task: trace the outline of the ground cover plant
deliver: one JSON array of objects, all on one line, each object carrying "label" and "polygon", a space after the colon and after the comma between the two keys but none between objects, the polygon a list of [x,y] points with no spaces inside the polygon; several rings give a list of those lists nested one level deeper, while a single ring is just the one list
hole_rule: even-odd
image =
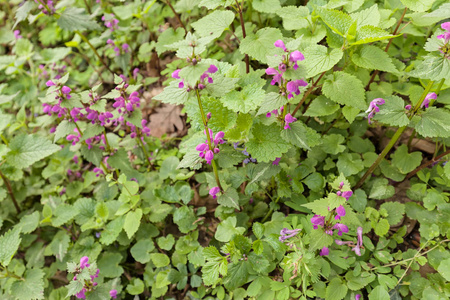
[{"label": "ground cover plant", "polygon": [[450,126],[450,6],[447,0],[304,0],[168,0],[160,1],[54,0],[0,1],[0,299],[324,299],[450,299],[450,167],[449,160]]}]

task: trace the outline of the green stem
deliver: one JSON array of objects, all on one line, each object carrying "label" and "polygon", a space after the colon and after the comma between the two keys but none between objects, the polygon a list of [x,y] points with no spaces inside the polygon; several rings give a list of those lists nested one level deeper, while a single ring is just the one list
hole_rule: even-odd
[{"label": "green stem", "polygon": [[0,134],[0,137],[5,144],[5,145],[9,147],[9,144],[7,140],[3,135],[4,134]]},{"label": "green stem", "polygon": [[89,46],[93,51],[97,57],[98,57],[100,61],[107,69],[111,74],[115,74],[114,73],[104,61],[95,48],[90,42],[80,31],[76,30],[75,33],[79,35]]},{"label": "green stem", "polygon": [[[373,172],[383,159],[389,152],[396,143],[401,136],[404,131],[408,126],[403,126],[398,129],[388,144],[380,154],[375,161],[358,182],[353,189],[357,189],[362,186],[362,185],[370,174]],[[409,118],[411,119],[418,110],[423,102],[426,96],[432,87],[434,82],[430,81],[424,91],[416,105],[412,113]]]},{"label": "green stem", "polygon": [[[209,149],[209,150],[214,151],[212,145],[212,138],[210,135],[209,130],[207,126],[207,122],[205,114],[202,105],[199,91],[200,90],[196,89],[196,93],[199,107],[201,114],[204,127],[207,138]],[[219,175],[218,172],[218,168],[216,164],[214,158],[212,161],[212,166],[217,185],[223,193],[223,189],[220,183]]]},{"label": "green stem", "polygon": [[145,146],[141,140],[140,137],[136,137],[136,138],[142,149],[147,161],[147,164],[150,165],[150,157]]},{"label": "green stem", "polygon": [[[272,213],[273,211],[273,206],[275,205],[272,205],[272,208],[271,206],[268,212],[264,217],[261,222],[262,223],[264,223]],[[276,197],[278,198],[273,202],[276,204],[277,204],[278,200],[279,202],[280,197]]]},{"label": "green stem", "polygon": [[108,141],[107,137],[106,128],[104,128],[104,133],[106,148],[107,151],[111,153],[111,148]]},{"label": "green stem", "polygon": [[[242,8],[238,1],[239,0],[235,0],[235,4],[236,3],[239,15],[241,27],[243,35],[244,40],[246,37],[245,23],[244,21]],[[250,70],[249,69],[249,58],[248,54],[245,54],[246,72],[248,74]]]}]

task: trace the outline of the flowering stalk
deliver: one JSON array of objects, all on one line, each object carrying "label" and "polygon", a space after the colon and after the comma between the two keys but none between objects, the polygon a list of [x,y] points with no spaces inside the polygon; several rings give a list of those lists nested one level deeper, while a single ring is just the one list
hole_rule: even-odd
[{"label": "flowering stalk", "polygon": [[[357,189],[362,186],[362,185],[370,174],[372,173],[381,162],[382,160],[389,152],[396,143],[401,136],[404,131],[408,126],[404,126],[399,128],[391,139],[389,143],[379,155],[375,161],[366,172],[363,176],[358,182],[353,189]],[[410,120],[420,108],[425,99],[432,87],[435,81],[430,81],[424,91],[409,117]],[[438,89],[437,93],[440,91]]]},{"label": "flowering stalk", "polygon": [[[210,151],[211,150],[215,148],[212,145],[212,137],[211,137],[209,128],[207,126],[207,121],[206,116],[203,109],[200,96],[199,90],[197,87],[196,92],[199,108],[201,113],[202,119],[204,126],[205,133],[207,137],[207,140]],[[222,191],[224,190],[223,189],[220,183],[218,171],[218,168],[214,159],[211,162],[211,163],[216,181],[217,185],[220,189]]]}]

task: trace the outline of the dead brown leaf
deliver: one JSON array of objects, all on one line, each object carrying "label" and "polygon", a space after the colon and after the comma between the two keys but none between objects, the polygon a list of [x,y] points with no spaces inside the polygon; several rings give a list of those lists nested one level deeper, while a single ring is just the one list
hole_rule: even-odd
[{"label": "dead brown leaf", "polygon": [[160,137],[165,134],[169,134],[178,131],[182,131],[185,126],[183,119],[181,117],[181,107],[169,104],[162,105],[164,106],[156,108],[156,112],[150,115],[150,122],[149,126],[151,131],[151,135],[155,137]]}]

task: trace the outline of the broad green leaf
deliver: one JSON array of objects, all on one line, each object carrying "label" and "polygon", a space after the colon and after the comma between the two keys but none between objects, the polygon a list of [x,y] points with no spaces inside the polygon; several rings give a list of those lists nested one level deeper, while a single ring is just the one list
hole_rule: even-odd
[{"label": "broad green leaf", "polygon": [[395,66],[392,61],[392,60],[386,52],[375,46],[368,45],[363,47],[357,52],[352,55],[351,59],[357,66],[365,68],[372,70],[373,69],[379,70],[387,72],[397,73],[398,72]]},{"label": "broad green leaf", "polygon": [[374,230],[377,235],[379,236],[383,236],[387,234],[389,230],[390,226],[390,225],[387,219],[381,218],[383,219],[379,219],[375,226]]},{"label": "broad green leaf", "polygon": [[333,241],[333,237],[328,234],[325,233],[322,228],[317,228],[319,229],[313,230],[311,231],[310,236],[309,234],[310,240],[309,251],[314,251],[332,245]]},{"label": "broad green leaf", "polygon": [[341,11],[329,9],[321,8],[323,7],[318,7],[317,12],[325,24],[334,32],[341,36],[345,37],[351,26],[354,22],[350,16]]},{"label": "broad green leaf", "polygon": [[380,28],[370,25],[365,25],[357,30],[356,35],[356,41],[349,44],[352,45],[357,45],[371,43],[377,41],[388,39],[396,37],[397,36],[392,35]]},{"label": "broad green leaf", "polygon": [[363,110],[365,110],[367,107],[365,99],[365,92],[364,87],[361,81],[356,76],[340,71],[332,74],[328,75],[322,87],[324,95],[331,99],[333,101],[340,104],[347,105]]},{"label": "broad green leaf", "polygon": [[100,146],[94,145],[89,150],[87,145],[82,145],[81,150],[80,150],[83,157],[89,162],[95,165],[96,166],[100,166],[100,163],[103,157],[103,150],[102,150],[98,147]]},{"label": "broad green leaf", "polygon": [[231,11],[216,10],[208,15],[193,23],[191,25],[199,36],[202,37],[210,36],[216,38],[220,37],[224,31],[228,28],[233,21],[235,17],[234,13]]},{"label": "broad green leaf", "polygon": [[430,55],[424,57],[424,61],[417,66],[413,71],[409,73],[410,76],[422,79],[427,79],[435,81],[441,80],[445,78],[449,78],[450,74],[450,60],[442,55],[437,55],[439,54],[434,55],[430,54]]},{"label": "broad green leaf", "polygon": [[128,284],[126,289],[129,294],[132,295],[138,295],[143,293],[144,291],[145,286],[143,281],[139,278],[134,278],[131,280],[133,281]]},{"label": "broad green leaf", "polygon": [[224,76],[220,74],[215,73],[210,76],[213,78],[213,83],[209,83],[207,84],[205,89],[211,97],[221,97],[233,90],[236,83],[239,79],[237,78],[232,78],[224,77]]},{"label": "broad green leaf", "polygon": [[337,166],[339,173],[345,174],[343,175],[347,177],[357,174],[360,172],[364,169],[364,166],[361,159],[359,154],[353,153],[344,153],[339,155],[336,165]]},{"label": "broad green leaf", "polygon": [[373,274],[368,274],[368,276],[355,276],[353,271],[352,270],[348,272],[347,272],[345,276],[345,278],[347,281],[347,285],[350,290],[357,291],[363,288],[370,283],[376,279],[376,276]]},{"label": "broad green leaf", "polygon": [[49,48],[42,50],[41,55],[42,56],[45,63],[49,63],[58,62],[64,59],[67,55],[71,53],[71,48],[65,47],[67,48],[61,47],[57,47],[59,48]]},{"label": "broad green leaf", "polygon": [[251,5],[256,11],[266,13],[273,13],[273,12],[278,10],[281,8],[280,1],[281,0],[253,0]]},{"label": "broad green leaf", "polygon": [[139,228],[142,216],[142,210],[139,208],[134,211],[131,211],[126,214],[124,224],[124,229],[128,237],[128,238],[132,239],[131,238],[136,232]]},{"label": "broad green leaf", "polygon": [[167,266],[169,263],[170,265],[170,258],[166,255],[162,253],[151,253],[150,256],[153,263],[157,268],[161,268]]},{"label": "broad green leaf", "polygon": [[265,113],[270,112],[276,109],[278,109],[287,103],[288,101],[287,97],[275,92],[271,92],[267,94],[266,94],[259,110],[258,111],[257,116]]},{"label": "broad green leaf", "polygon": [[84,13],[84,9],[75,7],[67,7],[57,20],[57,24],[63,29],[70,31],[74,31],[81,30],[79,31],[88,30],[101,30],[101,27],[95,21],[91,20],[90,16]]},{"label": "broad green leaf", "polygon": [[0,238],[0,264],[4,267],[8,266],[8,265],[18,249],[21,242],[20,231],[21,233],[21,228],[19,225],[8,231],[2,236]]},{"label": "broad green leaf", "polygon": [[[306,18],[309,14],[309,10],[306,6],[302,6],[296,7],[298,6],[289,5],[291,6],[284,6],[276,10],[276,14],[283,19],[283,27],[287,30],[295,30],[307,27],[309,23]],[[270,8],[270,13],[274,13],[274,7]]]},{"label": "broad green leaf", "polygon": [[179,81],[173,81],[168,86],[164,88],[163,92],[162,92],[154,97],[152,98],[155,100],[159,100],[163,102],[164,103],[174,104],[178,105],[179,104],[183,104],[188,101],[190,97],[189,92],[187,92],[186,88],[179,88],[178,83],[179,85]]},{"label": "broad green leaf", "polygon": [[160,55],[166,51],[173,49],[165,46],[173,44],[183,39],[184,35],[185,35],[185,31],[182,27],[178,27],[175,31],[172,27],[167,29],[158,37],[158,41],[155,46],[156,52],[157,50],[158,55]]},{"label": "broad green leaf", "polygon": [[54,142],[58,141],[61,138],[65,138],[67,135],[75,133],[74,132],[74,130],[76,127],[74,122],[70,122],[66,120],[62,120],[58,125],[55,132]]},{"label": "broad green leaf", "polygon": [[352,107],[352,106],[347,105],[342,108],[342,113],[343,115],[350,124],[353,123],[354,120],[361,110],[357,108]]},{"label": "broad green leaf", "polygon": [[348,289],[346,285],[342,282],[340,278],[333,278],[329,283],[326,290],[326,299],[333,300],[340,300],[344,298],[347,293]]},{"label": "broad green leaf", "polygon": [[277,49],[274,45],[275,41],[282,39],[282,35],[279,29],[267,27],[257,31],[255,34],[250,34],[245,38],[241,41],[240,48],[241,53],[246,54],[255,59],[263,63],[267,63],[267,56],[276,54]]},{"label": "broad green leaf", "polygon": [[380,178],[375,180],[373,185],[370,191],[369,198],[380,200],[385,199],[392,197],[395,193],[395,189],[393,186],[389,185],[388,180],[383,178]]},{"label": "broad green leaf", "polygon": [[214,9],[220,6],[226,7],[229,6],[235,2],[232,0],[202,0],[199,4],[199,6],[203,6],[208,8],[209,9]]},{"label": "broad green leaf", "polygon": [[378,26],[380,22],[380,12],[379,12],[377,4],[375,4],[370,7],[366,9],[357,12],[350,15],[357,23],[357,27],[359,28],[366,25]]},{"label": "broad green leaf", "polygon": [[[246,138],[248,134],[253,123],[253,119],[251,115],[249,114],[239,114],[237,118],[235,126],[228,130],[225,134],[225,137],[226,135],[228,141],[234,142],[242,140]],[[220,155],[219,158],[220,160]]]},{"label": "broad green leaf", "polygon": [[260,124],[255,124],[251,130],[252,136],[247,144],[247,150],[252,156],[254,158],[261,162],[267,162],[275,160],[277,157],[281,157],[283,153],[287,152],[291,146],[290,144],[282,139],[280,135],[280,127],[274,124],[268,126]]},{"label": "broad green leaf", "polygon": [[33,232],[37,227],[39,225],[40,215],[38,211],[36,211],[32,213],[21,217],[21,219],[18,227],[21,227],[21,232],[27,234]]},{"label": "broad green leaf", "polygon": [[409,120],[406,114],[405,105],[404,100],[398,96],[393,95],[391,96],[384,96],[385,104],[379,106],[380,111],[376,113],[374,119],[385,124],[393,126],[405,126],[409,124]]},{"label": "broad green leaf", "polygon": [[116,218],[107,224],[105,230],[102,231],[100,238],[100,242],[105,245],[109,245],[116,241],[123,228],[124,224],[124,218],[125,217],[121,216]]},{"label": "broad green leaf", "polygon": [[230,187],[221,195],[217,198],[217,203],[226,207],[232,207],[238,209],[239,209],[239,195],[234,187]]},{"label": "broad green leaf", "polygon": [[343,143],[345,139],[342,135],[336,134],[329,134],[322,137],[322,144],[318,146],[326,153],[332,154],[334,155],[344,151],[347,148],[341,143]]},{"label": "broad green leaf", "polygon": [[408,153],[408,149],[407,145],[403,144],[404,145],[399,146],[395,152],[395,153],[391,155],[392,163],[393,166],[398,168],[403,174],[407,174],[412,171],[421,164],[422,156],[421,152],[416,152]]},{"label": "broad green leaf", "polygon": [[98,267],[101,271],[103,276],[108,278],[112,278],[119,277],[124,272],[123,268],[118,264],[122,261],[122,256],[120,253],[108,252],[104,252],[98,262]]},{"label": "broad green leaf", "polygon": [[16,299],[25,300],[40,299],[44,299],[44,280],[43,278],[45,274],[43,270],[37,269],[30,269],[25,273],[24,280],[19,280],[14,282],[11,287],[11,292]]},{"label": "broad green leaf", "polygon": [[237,220],[235,216],[231,216],[224,220],[219,224],[215,233],[215,237],[218,241],[223,242],[229,242],[234,236],[238,234],[242,234],[245,232],[245,228],[241,227],[236,227]]},{"label": "broad green leaf", "polygon": [[233,91],[220,98],[220,100],[224,106],[236,112],[244,113],[245,114],[251,111],[256,109],[261,103],[264,100],[265,94],[264,90],[257,84],[246,85],[241,91]]},{"label": "broad green leaf", "polygon": [[430,107],[423,113],[419,117],[417,116],[413,117],[412,122],[417,132],[424,137],[450,137],[450,112],[443,108]]},{"label": "broad green leaf", "polygon": [[390,299],[389,293],[387,291],[383,286],[379,285],[380,286],[376,286],[370,293],[369,296],[369,300],[381,300]]},{"label": "broad green leaf", "polygon": [[450,258],[445,260],[444,260],[440,263],[438,268],[437,269],[438,272],[448,281],[450,281]]},{"label": "broad green leaf", "polygon": [[192,208],[192,207],[183,206],[181,207],[176,209],[173,215],[173,219],[174,223],[178,225],[179,229],[182,233],[187,233],[192,230],[195,230],[197,227],[197,223],[193,223],[197,220],[197,218]]},{"label": "broad green leaf", "polygon": [[7,153],[6,158],[7,163],[19,169],[25,168],[42,159],[52,154],[61,149],[61,148],[45,138],[33,134],[29,135],[22,134],[13,138],[9,145],[10,151]]},{"label": "broad green leaf", "polygon": [[179,76],[193,88],[200,79],[201,75],[205,73],[208,69],[210,65],[202,62],[203,63],[198,63],[195,65],[190,65],[184,68],[179,72]]},{"label": "broad green leaf", "polygon": [[419,12],[423,12],[429,10],[432,6],[435,1],[436,0],[400,0],[405,6],[414,11]]},{"label": "broad green leaf", "polygon": [[329,52],[327,47],[320,45],[313,45],[306,48],[303,52],[305,59],[302,63],[306,68],[308,73],[308,77],[313,77],[321,73],[329,70],[340,61],[343,55],[343,51],[339,49],[334,49]]},{"label": "broad green leaf", "polygon": [[385,208],[388,213],[387,220],[391,226],[398,224],[403,218],[403,216],[405,212],[405,208],[404,204],[397,202],[385,202],[379,207],[381,208]]},{"label": "broad green leaf", "polygon": [[327,116],[332,114],[336,112],[340,107],[339,105],[334,103],[329,99],[322,95],[320,95],[312,101],[304,115],[305,116],[314,117],[319,116]]},{"label": "broad green leaf", "polygon": [[290,124],[291,129],[286,129],[281,132],[281,136],[285,141],[290,143],[298,147],[309,150],[313,147],[321,143],[320,139],[320,135],[313,129],[307,126],[300,121],[295,122]]}]

